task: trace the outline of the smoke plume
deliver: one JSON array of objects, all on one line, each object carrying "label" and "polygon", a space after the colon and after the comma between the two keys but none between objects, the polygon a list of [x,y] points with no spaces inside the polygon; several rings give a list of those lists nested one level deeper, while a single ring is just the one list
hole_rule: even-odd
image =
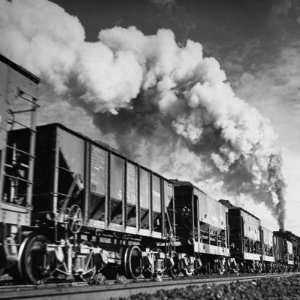
[{"label": "smoke plume", "polygon": [[104,136],[109,135],[123,152],[167,176],[190,180],[196,183],[211,182],[221,185],[224,192],[235,195],[246,194],[267,205],[282,227],[284,222],[284,181],[281,174],[281,157],[275,146],[276,136],[268,121],[261,116],[258,111],[236,96],[217,60],[212,57],[204,57],[202,47],[200,43],[189,40],[184,44],[178,44],[172,31],[160,28],[155,35],[145,35],[135,27],[124,28],[116,27],[100,31],[97,42],[85,42],[85,31],[79,20],[65,12],[62,8],[46,0],[0,1],[0,52],[42,77],[57,93],[85,108],[101,131]]}]

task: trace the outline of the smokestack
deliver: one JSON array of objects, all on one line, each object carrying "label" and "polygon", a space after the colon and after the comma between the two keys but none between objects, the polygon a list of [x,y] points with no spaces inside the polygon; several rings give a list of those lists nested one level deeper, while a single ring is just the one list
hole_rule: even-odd
[{"label": "smokestack", "polygon": [[42,77],[53,89],[59,95],[86,110],[104,137],[108,136],[122,151],[167,176],[191,181],[205,188],[205,183],[209,186],[216,185],[228,195],[246,195],[267,206],[283,229],[285,215],[284,182],[281,173],[281,161],[280,154],[276,148],[276,136],[269,122],[254,108],[236,96],[227,80],[226,75],[215,58],[203,56],[202,44],[189,40],[183,45],[178,45],[172,30],[160,29],[153,35],[145,35],[135,27],[124,28],[116,27],[99,31],[98,42],[85,42],[85,31],[79,20],[65,12],[60,6],[45,0],[23,0],[10,2],[0,1],[0,52]]}]

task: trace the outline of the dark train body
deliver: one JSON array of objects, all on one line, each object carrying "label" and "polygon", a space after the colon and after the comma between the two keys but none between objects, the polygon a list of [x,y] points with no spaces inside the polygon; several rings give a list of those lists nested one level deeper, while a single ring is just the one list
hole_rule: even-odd
[{"label": "dark train body", "polygon": [[251,272],[281,270],[286,267],[297,269],[299,254],[299,237],[286,235],[282,232],[273,233],[262,227],[260,219],[245,210],[231,205],[223,200],[217,201],[189,182],[168,179],[129,159],[107,145],[92,140],[59,124],[51,124],[35,127],[37,101],[38,78],[0,55],[1,155],[0,184],[0,271],[24,282],[37,283],[54,277],[60,279],[71,278],[92,281],[100,281],[105,277],[115,277],[121,275],[132,278],[143,277],[158,277],[164,273],[173,277],[181,273],[187,276],[200,273],[244,271]]},{"label": "dark train body", "polygon": [[238,207],[229,208],[229,219],[231,255],[235,258],[238,262],[243,263],[243,271],[250,271],[251,268],[254,268],[261,259],[261,252],[260,229],[260,220],[255,216],[243,209]]},{"label": "dark train body", "polygon": [[274,253],[275,259],[278,264],[278,268],[283,270],[287,269],[292,270],[294,267],[295,260],[294,259],[294,252],[293,245],[291,241],[287,236],[286,232],[280,231],[275,231],[273,234]]},{"label": "dark train body", "polygon": [[176,235],[179,242],[177,249],[195,256],[200,261],[202,272],[209,272],[213,271],[223,273],[225,268],[222,264],[222,259],[230,257],[229,248],[228,221],[228,209],[223,205],[211,197],[189,182],[173,180],[174,187],[175,205]]}]

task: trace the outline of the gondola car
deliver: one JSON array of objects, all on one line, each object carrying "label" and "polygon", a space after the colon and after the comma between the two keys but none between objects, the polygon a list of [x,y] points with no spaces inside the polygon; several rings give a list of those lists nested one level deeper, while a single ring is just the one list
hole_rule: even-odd
[{"label": "gondola car", "polygon": [[204,272],[208,273],[213,272],[223,273],[225,267],[224,260],[230,256],[229,250],[227,225],[227,213],[228,209],[220,203],[189,182],[183,181],[173,180],[175,192],[176,230],[178,242],[176,249],[177,253],[181,253],[195,260],[195,265],[199,272]]},{"label": "gondola car", "polygon": [[235,258],[239,265],[240,271],[245,272],[256,272],[260,271],[261,267],[261,247],[260,230],[261,224],[260,219],[242,208],[238,207],[230,207],[228,214],[228,220],[230,232],[230,252],[231,256]]}]

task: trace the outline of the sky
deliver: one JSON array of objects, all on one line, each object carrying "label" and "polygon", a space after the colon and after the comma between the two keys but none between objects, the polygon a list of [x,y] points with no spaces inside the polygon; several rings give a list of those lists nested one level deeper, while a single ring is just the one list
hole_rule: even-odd
[{"label": "sky", "polygon": [[[226,74],[228,83],[237,95],[248,104],[256,108],[263,117],[269,120],[277,136],[276,146],[282,154],[283,162],[283,173],[285,180],[286,215],[285,228],[300,235],[300,221],[298,217],[300,210],[299,187],[300,169],[300,98],[300,43],[299,39],[300,27],[300,1],[284,0],[189,0],[185,1],[175,0],[112,0],[90,1],[52,0],[68,13],[77,17],[85,30],[85,40],[89,42],[97,42],[99,31],[108,28],[134,26],[146,35],[156,34],[157,30],[164,28],[173,30],[178,45],[184,45],[188,39],[201,43],[204,55],[215,57]],[[100,139],[119,147],[111,132],[99,131],[99,126],[105,128],[105,122],[95,122],[95,115],[91,116],[90,110],[85,108],[91,103],[82,106],[61,100],[53,90],[46,85],[41,90],[42,105],[39,116],[39,123],[59,121],[96,139]],[[263,203],[246,198],[228,196],[230,200],[246,208],[264,220],[263,224],[276,230],[277,223]],[[223,198],[222,193],[205,183],[206,190],[216,198]],[[105,115],[97,116],[105,119]],[[63,31],[67,29],[57,28]]]}]

